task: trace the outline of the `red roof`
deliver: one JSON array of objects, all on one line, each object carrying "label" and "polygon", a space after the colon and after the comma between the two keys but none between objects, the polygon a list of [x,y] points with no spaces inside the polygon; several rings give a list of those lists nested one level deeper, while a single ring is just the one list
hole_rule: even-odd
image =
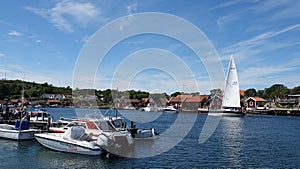
[{"label": "red roof", "polygon": [[197,96],[188,97],[185,101],[185,102],[189,102],[198,103],[202,102],[205,97],[206,99],[210,96],[206,95],[195,95]]},{"label": "red roof", "polygon": [[130,99],[130,102],[133,103],[139,103],[138,99]]},{"label": "red roof", "polygon": [[172,103],[173,102],[174,103],[178,103],[183,102],[188,98],[193,96],[191,95],[184,95],[180,94],[182,95],[178,95],[175,97],[171,97],[169,102]]},{"label": "red roof", "polygon": [[251,99],[255,101],[265,102],[266,100],[262,98],[258,97],[250,97],[247,99],[246,100],[247,102],[250,98]]},{"label": "red roof", "polygon": [[49,103],[60,103],[60,101],[58,100],[48,100]]},{"label": "red roof", "polygon": [[240,90],[239,93],[240,91],[240,95],[244,96],[245,95],[245,91],[247,90]]}]

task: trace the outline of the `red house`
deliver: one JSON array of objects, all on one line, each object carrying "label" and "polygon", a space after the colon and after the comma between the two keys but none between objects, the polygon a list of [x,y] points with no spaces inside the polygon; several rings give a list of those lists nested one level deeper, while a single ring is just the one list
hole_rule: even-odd
[{"label": "red house", "polygon": [[267,101],[262,98],[258,97],[250,97],[245,100],[247,104],[247,108],[250,109],[257,109],[259,107],[264,107],[264,105],[266,102]]},{"label": "red house", "polygon": [[174,106],[176,108],[181,108],[183,101],[184,103],[187,98],[192,97],[192,95],[188,95],[180,94],[180,95],[175,96],[177,97],[171,97],[169,101],[169,105],[172,106]]}]

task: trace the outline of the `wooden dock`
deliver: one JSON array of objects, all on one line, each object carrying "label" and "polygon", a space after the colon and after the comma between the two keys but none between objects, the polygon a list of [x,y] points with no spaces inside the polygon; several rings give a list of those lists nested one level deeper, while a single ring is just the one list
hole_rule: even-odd
[{"label": "wooden dock", "polygon": [[265,115],[269,115],[286,116],[300,116],[300,109],[292,109],[276,108],[270,108],[272,109],[264,110],[255,110],[249,111],[246,113],[251,114]]}]

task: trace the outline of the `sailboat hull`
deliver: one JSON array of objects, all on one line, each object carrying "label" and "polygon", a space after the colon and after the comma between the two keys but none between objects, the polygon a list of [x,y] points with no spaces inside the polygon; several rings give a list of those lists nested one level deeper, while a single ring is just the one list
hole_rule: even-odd
[{"label": "sailboat hull", "polygon": [[210,116],[215,116],[230,117],[244,117],[246,114],[243,112],[239,110],[228,110],[224,109],[226,110],[210,110],[208,114]]}]

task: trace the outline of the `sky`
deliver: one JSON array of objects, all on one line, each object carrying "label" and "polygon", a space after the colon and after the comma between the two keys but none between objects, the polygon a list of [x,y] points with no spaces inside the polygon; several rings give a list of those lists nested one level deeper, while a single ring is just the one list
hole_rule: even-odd
[{"label": "sky", "polygon": [[[202,46],[210,44],[212,51],[216,53],[222,66],[222,72],[217,72],[225,76],[230,56],[234,55],[241,89],[253,88],[259,90],[269,87],[274,84],[283,84],[290,88],[300,85],[299,81],[300,63],[300,0],[240,0],[224,1],[220,0],[206,1],[164,0],[140,1],[107,0],[95,1],[87,1],[51,0],[47,1],[33,0],[29,1],[11,0],[1,1],[0,10],[0,78],[13,79],[22,79],[33,82],[42,83],[46,82],[55,86],[70,87],[78,87],[74,80],[85,82],[91,81],[91,86],[100,90],[111,88],[117,88],[121,90],[142,90],[154,93],[161,92],[172,93],[176,91],[189,92],[199,92],[207,95],[212,87],[211,72],[215,72],[214,67],[208,67],[189,46],[178,39],[164,35],[151,33],[146,33],[128,37],[115,43],[105,55],[101,55],[104,42],[110,43],[121,32],[132,30],[135,23],[134,17],[138,14],[145,13],[158,13],[182,19],[191,24],[200,31],[205,38],[199,39],[197,45]],[[138,28],[157,28],[161,31],[180,33],[192,39],[198,37],[188,30],[185,25],[174,26],[173,19],[158,22],[163,18],[156,18],[153,22],[137,23]],[[116,33],[112,27],[111,32],[101,35],[101,30],[117,20],[121,22]],[[95,51],[85,54],[85,47],[95,45]],[[86,55],[92,55],[99,58],[88,59]],[[80,76],[76,76],[76,71],[81,71]],[[84,61],[83,67],[78,66]],[[102,45],[96,46],[101,41]]]}]

